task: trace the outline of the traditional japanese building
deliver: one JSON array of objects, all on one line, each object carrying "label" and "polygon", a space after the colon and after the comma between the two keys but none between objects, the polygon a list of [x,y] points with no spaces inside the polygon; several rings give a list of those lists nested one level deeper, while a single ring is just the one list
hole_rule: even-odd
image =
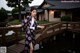
[{"label": "traditional japanese building", "polygon": [[72,21],[80,21],[80,1],[78,0],[44,0],[42,4],[37,8],[39,9],[43,9],[43,11],[40,15],[39,13],[39,19],[40,19],[44,20],[43,19],[50,21],[60,21],[60,19],[62,16],[66,16],[66,15],[71,17],[72,19]]},{"label": "traditional japanese building", "polygon": [[[45,20],[50,21],[53,22],[51,21],[58,22],[62,20],[60,18],[63,16],[70,16],[73,22],[74,21],[80,21],[80,0],[44,0],[40,6],[33,6],[37,8],[37,13],[38,11],[37,16],[37,20]],[[24,12],[20,12],[24,15],[26,15],[22,17],[24,17],[28,15],[29,15],[30,11],[29,12],[30,8],[31,7],[26,7],[25,11]],[[17,13],[16,12],[16,14],[17,14]]]}]

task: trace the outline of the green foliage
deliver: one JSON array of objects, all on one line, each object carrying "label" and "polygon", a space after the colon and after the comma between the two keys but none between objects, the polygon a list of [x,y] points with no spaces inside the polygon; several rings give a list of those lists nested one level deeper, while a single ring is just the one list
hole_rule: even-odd
[{"label": "green foliage", "polygon": [[[21,10],[23,7],[23,9],[27,6],[29,6],[29,2],[30,3],[34,0],[6,0],[7,2],[7,6],[11,7],[18,8],[19,12],[19,20],[21,20]],[[14,10],[13,11],[14,13]]]},{"label": "green foliage", "polygon": [[0,22],[4,22],[7,18],[8,17],[7,12],[4,8],[1,8],[0,11]]},{"label": "green foliage", "polygon": [[14,8],[12,11],[12,15],[13,14],[19,11],[18,8]]},{"label": "green foliage", "polygon": [[10,26],[11,25],[14,25],[21,24],[21,21],[17,19],[15,20],[9,21]]},{"label": "green foliage", "polygon": [[45,20],[44,21],[40,20],[42,21],[37,21],[39,25],[40,24],[45,24],[50,22]]},{"label": "green foliage", "polygon": [[7,5],[10,7],[20,7],[16,5],[18,5],[22,4],[23,7],[28,6],[29,6],[29,2],[30,3],[34,0],[5,0],[7,1]]},{"label": "green foliage", "polygon": [[[21,21],[17,19],[14,19],[14,20],[7,22],[11,25],[14,25],[21,24]],[[49,23],[51,22],[44,20],[46,21],[44,21],[40,20],[42,21],[38,21],[37,20],[38,24],[44,24]]]},{"label": "green foliage", "polygon": [[[16,8],[12,9],[12,14],[15,14],[13,13],[19,12],[19,8],[17,6]],[[23,10],[25,9],[21,7],[21,10]]]},{"label": "green foliage", "polygon": [[68,21],[66,22],[71,21],[71,17],[69,16],[62,16],[61,19],[61,21]]}]

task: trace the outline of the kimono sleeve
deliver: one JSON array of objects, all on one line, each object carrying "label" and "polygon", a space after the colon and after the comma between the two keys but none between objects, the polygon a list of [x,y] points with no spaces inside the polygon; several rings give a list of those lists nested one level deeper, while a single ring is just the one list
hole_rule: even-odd
[{"label": "kimono sleeve", "polygon": [[22,27],[24,31],[27,27],[27,23],[30,21],[28,21],[29,17],[26,17],[26,18],[22,20]]}]

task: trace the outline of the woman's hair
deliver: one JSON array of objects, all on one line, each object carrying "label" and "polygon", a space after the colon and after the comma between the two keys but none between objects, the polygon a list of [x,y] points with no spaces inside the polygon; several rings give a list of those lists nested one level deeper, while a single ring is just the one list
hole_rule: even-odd
[{"label": "woman's hair", "polygon": [[30,16],[32,11],[34,10],[38,10],[34,7],[31,7],[30,11],[29,9],[30,13],[29,11],[28,15],[26,11],[26,16],[30,15],[28,16]]},{"label": "woman's hair", "polygon": [[38,10],[34,7],[31,7],[30,11],[32,12],[34,10]]}]

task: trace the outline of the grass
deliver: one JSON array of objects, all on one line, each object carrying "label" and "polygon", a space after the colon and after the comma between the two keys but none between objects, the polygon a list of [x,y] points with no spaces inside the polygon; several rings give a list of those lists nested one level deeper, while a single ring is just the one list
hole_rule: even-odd
[{"label": "grass", "polygon": [[[17,19],[7,22],[11,25],[13,25],[22,24],[20,23],[22,22]],[[45,20],[43,21],[37,21],[39,25],[40,24],[45,24],[50,22]]]},{"label": "grass", "polygon": [[39,25],[40,24],[45,24],[50,22],[45,20],[43,21],[37,21]]},{"label": "grass", "polygon": [[13,25],[22,24],[20,23],[22,22],[17,19],[7,22],[11,25]]}]

